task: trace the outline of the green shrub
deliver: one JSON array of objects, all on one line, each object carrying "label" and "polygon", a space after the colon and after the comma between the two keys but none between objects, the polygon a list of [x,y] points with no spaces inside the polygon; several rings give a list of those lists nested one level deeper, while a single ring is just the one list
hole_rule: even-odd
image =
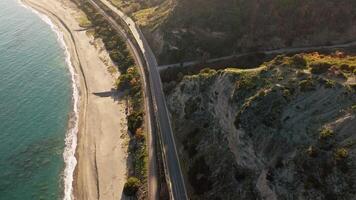
[{"label": "green shrub", "polygon": [[333,88],[335,86],[336,82],[332,80],[329,80],[329,79],[325,81],[325,88]]},{"label": "green shrub", "polygon": [[141,184],[140,180],[135,177],[129,177],[127,181],[124,186],[124,190],[123,191],[126,196],[131,196],[135,195],[139,188]]},{"label": "green shrub", "polygon": [[283,92],[283,96],[286,98],[290,97],[292,94],[290,90],[288,89],[284,89]]},{"label": "green shrub", "polygon": [[333,130],[332,130],[329,128],[324,128],[320,130],[320,133],[319,138],[322,139],[326,139],[330,138],[334,136],[334,134]]},{"label": "green shrub", "polygon": [[110,56],[110,57],[115,63],[119,63],[123,58],[124,60],[124,58],[121,54],[117,49],[112,50],[109,54]]},{"label": "green shrub", "polygon": [[312,73],[315,74],[320,74],[324,73],[328,71],[332,65],[330,63],[322,62],[314,62],[310,64],[311,70]]},{"label": "green shrub", "polygon": [[135,134],[137,129],[141,127],[143,123],[143,112],[134,112],[127,117],[128,129],[132,134]]},{"label": "green shrub", "polygon": [[105,43],[106,45],[106,49],[110,51],[117,47],[117,43],[113,40],[110,40],[112,41],[109,41]]},{"label": "green shrub", "polygon": [[300,90],[304,92],[309,91],[315,90],[315,85],[313,81],[314,80],[308,79],[307,80],[303,80],[299,82]]},{"label": "green shrub", "polygon": [[258,92],[258,96],[261,97],[267,96],[266,95],[266,91],[264,90],[262,90]]},{"label": "green shrub", "polygon": [[124,90],[129,88],[130,84],[130,82],[132,78],[130,75],[131,74],[123,74],[119,76],[116,81],[115,84],[117,90]]},{"label": "green shrub", "polygon": [[353,112],[356,112],[356,104],[355,104],[354,105],[353,104],[351,108]]},{"label": "green shrub", "polygon": [[307,64],[307,62],[303,55],[297,54],[298,55],[294,55],[291,59],[293,67],[297,68],[302,69],[306,68]]},{"label": "green shrub", "polygon": [[256,88],[258,79],[255,76],[246,74],[242,76],[241,76],[240,80],[237,81],[237,89],[247,90],[251,90],[255,88]]},{"label": "green shrub", "polygon": [[336,160],[341,161],[339,160],[343,160],[347,158],[349,153],[348,154],[348,150],[345,148],[340,148],[336,150],[334,155]]}]

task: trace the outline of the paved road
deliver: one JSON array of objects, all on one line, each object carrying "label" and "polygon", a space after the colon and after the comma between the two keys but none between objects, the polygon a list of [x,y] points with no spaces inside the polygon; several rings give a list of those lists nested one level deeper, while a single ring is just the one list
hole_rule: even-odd
[{"label": "paved road", "polygon": [[[148,72],[148,82],[145,80],[145,84],[149,86],[154,106],[153,110],[157,121],[161,139],[164,162],[168,180],[167,183],[170,190],[171,199],[178,200],[183,200],[188,199],[186,190],[177,152],[174,138],[170,122],[170,119],[167,108],[160,75],[157,67],[158,65],[155,56],[152,51],[141,31],[136,25],[133,20],[112,6],[107,1],[103,0],[101,1],[115,12],[119,16],[123,19],[129,28],[139,47],[139,50],[143,53],[144,61],[146,63]],[[122,32],[122,28],[120,26],[114,19],[102,10],[93,0],[89,0],[90,3],[97,8],[100,13],[109,21],[118,32],[126,37],[130,46],[134,49],[134,53],[137,60],[141,60],[141,57],[137,53],[136,49],[126,34]],[[143,68],[142,62],[140,63],[141,70]]]},{"label": "paved road", "polygon": [[[260,53],[268,55],[279,54],[298,53],[296,52],[314,51],[328,49],[341,48],[345,48],[349,47],[356,46],[356,41],[351,41],[353,42],[339,44],[331,45],[304,47],[284,48],[273,50],[255,52],[244,53],[227,56],[222,57],[218,58],[215,58],[207,60],[206,63],[212,63],[220,61],[228,60],[237,58],[242,57],[256,53]],[[187,61],[189,62],[171,64],[158,66],[159,71],[164,70],[170,68],[182,67],[186,67],[198,64],[201,62],[199,61]]]}]

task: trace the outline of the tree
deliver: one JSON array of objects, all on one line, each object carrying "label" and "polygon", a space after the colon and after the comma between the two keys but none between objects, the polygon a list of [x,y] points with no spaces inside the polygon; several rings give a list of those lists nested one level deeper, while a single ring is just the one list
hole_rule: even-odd
[{"label": "tree", "polygon": [[142,126],[143,122],[143,113],[141,112],[134,112],[128,116],[128,130],[133,134],[135,134],[137,129]]},{"label": "tree", "polygon": [[124,186],[124,190],[123,191],[126,196],[131,196],[135,195],[139,188],[141,183],[140,184],[140,180],[135,177],[129,177],[127,181]]}]

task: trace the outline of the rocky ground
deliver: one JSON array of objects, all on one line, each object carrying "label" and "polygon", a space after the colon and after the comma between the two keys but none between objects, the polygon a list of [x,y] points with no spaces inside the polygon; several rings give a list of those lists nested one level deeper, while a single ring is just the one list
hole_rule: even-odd
[{"label": "rocky ground", "polygon": [[339,53],[327,56],[314,53],[297,55],[290,57],[279,56],[255,69],[243,70],[232,68],[218,71],[206,69],[197,75],[187,76],[173,87],[167,95],[168,106],[172,117],[172,123],[178,146],[183,170],[188,183],[188,189],[192,199],[307,199],[356,199],[355,184],[356,178],[355,162],[356,134],[356,93],[355,80],[356,58]]}]

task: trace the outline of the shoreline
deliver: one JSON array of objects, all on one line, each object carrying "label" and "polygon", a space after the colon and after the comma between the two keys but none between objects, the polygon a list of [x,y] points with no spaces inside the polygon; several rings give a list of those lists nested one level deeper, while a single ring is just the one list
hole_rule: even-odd
[{"label": "shoreline", "polygon": [[[82,115],[83,117],[83,109],[79,109],[80,104],[84,105],[83,104],[83,98],[80,98],[80,91],[83,95],[86,100],[87,92],[87,88],[83,91],[78,82],[78,76],[83,81],[86,87],[85,76],[80,66],[74,64],[73,60],[76,60],[79,65],[80,65],[79,58],[70,53],[70,49],[76,49],[75,45],[71,48],[67,46],[71,43],[74,43],[74,41],[69,42],[65,40],[65,34],[63,29],[68,29],[66,28],[60,28],[61,24],[63,27],[63,22],[55,22],[54,18],[50,17],[52,13],[40,7],[30,3],[25,0],[19,0],[19,3],[27,9],[39,16],[41,20],[48,24],[53,32],[55,32],[57,39],[61,46],[64,51],[65,57],[65,61],[68,67],[68,71],[70,72],[72,85],[72,109],[68,123],[68,128],[65,135],[65,145],[64,149],[63,156],[65,167],[63,171],[63,178],[62,183],[64,187],[63,196],[63,200],[69,200],[74,199],[73,192],[73,185],[75,176],[75,172],[77,163],[77,144],[78,140],[79,120],[79,116]],[[71,34],[70,32],[67,34]]]},{"label": "shoreline", "polygon": [[[59,0],[51,3],[61,4],[63,10],[61,14],[70,16],[72,21],[53,12],[61,12],[53,9],[57,6],[52,7],[46,0],[19,0],[19,2],[36,14],[43,20],[50,25],[52,30],[56,32],[58,39],[62,46],[65,52],[67,65],[71,75],[73,94],[73,108],[69,123],[69,127],[65,137],[65,150],[63,154],[65,165],[63,180],[61,181],[64,186],[63,200],[80,199],[100,199],[103,195],[103,189],[105,189],[104,195],[110,195],[110,199],[115,199],[123,194],[119,187],[123,187],[123,181],[126,178],[126,162],[127,153],[115,150],[114,155],[119,156],[124,164],[118,164],[121,167],[111,167],[111,170],[119,170],[121,180],[114,183],[112,175],[115,175],[117,180],[117,174],[106,172],[108,167],[100,165],[112,161],[112,158],[103,158],[98,155],[97,151],[102,152],[103,156],[107,156],[113,146],[112,142],[107,141],[117,130],[117,124],[112,126],[107,138],[101,139],[96,137],[97,134],[102,132],[103,126],[99,130],[91,131],[87,127],[88,120],[92,121],[100,117],[94,115],[99,113],[88,108],[89,101],[93,107],[104,109],[103,106],[108,107],[102,115],[95,126],[100,126],[105,117],[106,112],[112,112],[111,115],[121,115],[109,107],[119,107],[114,105],[108,106],[102,105],[98,105],[100,100],[89,93],[90,89],[97,89],[95,84],[88,86],[86,75],[90,78],[101,70],[102,76],[108,78],[103,72],[104,68],[100,69],[91,69],[90,63],[86,62],[82,63],[81,60],[91,56],[84,44],[89,37],[84,40],[77,36],[73,28],[76,24],[73,23],[73,10],[67,10],[70,6],[71,1],[63,0]],[[121,127],[121,133],[125,133],[124,127]],[[110,80],[106,80],[106,89]],[[99,149],[97,143],[103,143]],[[121,171],[122,165],[125,165],[125,168]],[[90,41],[85,45],[92,45]],[[97,55],[96,62],[101,55]],[[114,118],[112,121],[120,120]],[[87,60],[93,61],[93,58]],[[121,120],[123,116],[119,116]],[[103,177],[99,176],[101,173]]]}]

